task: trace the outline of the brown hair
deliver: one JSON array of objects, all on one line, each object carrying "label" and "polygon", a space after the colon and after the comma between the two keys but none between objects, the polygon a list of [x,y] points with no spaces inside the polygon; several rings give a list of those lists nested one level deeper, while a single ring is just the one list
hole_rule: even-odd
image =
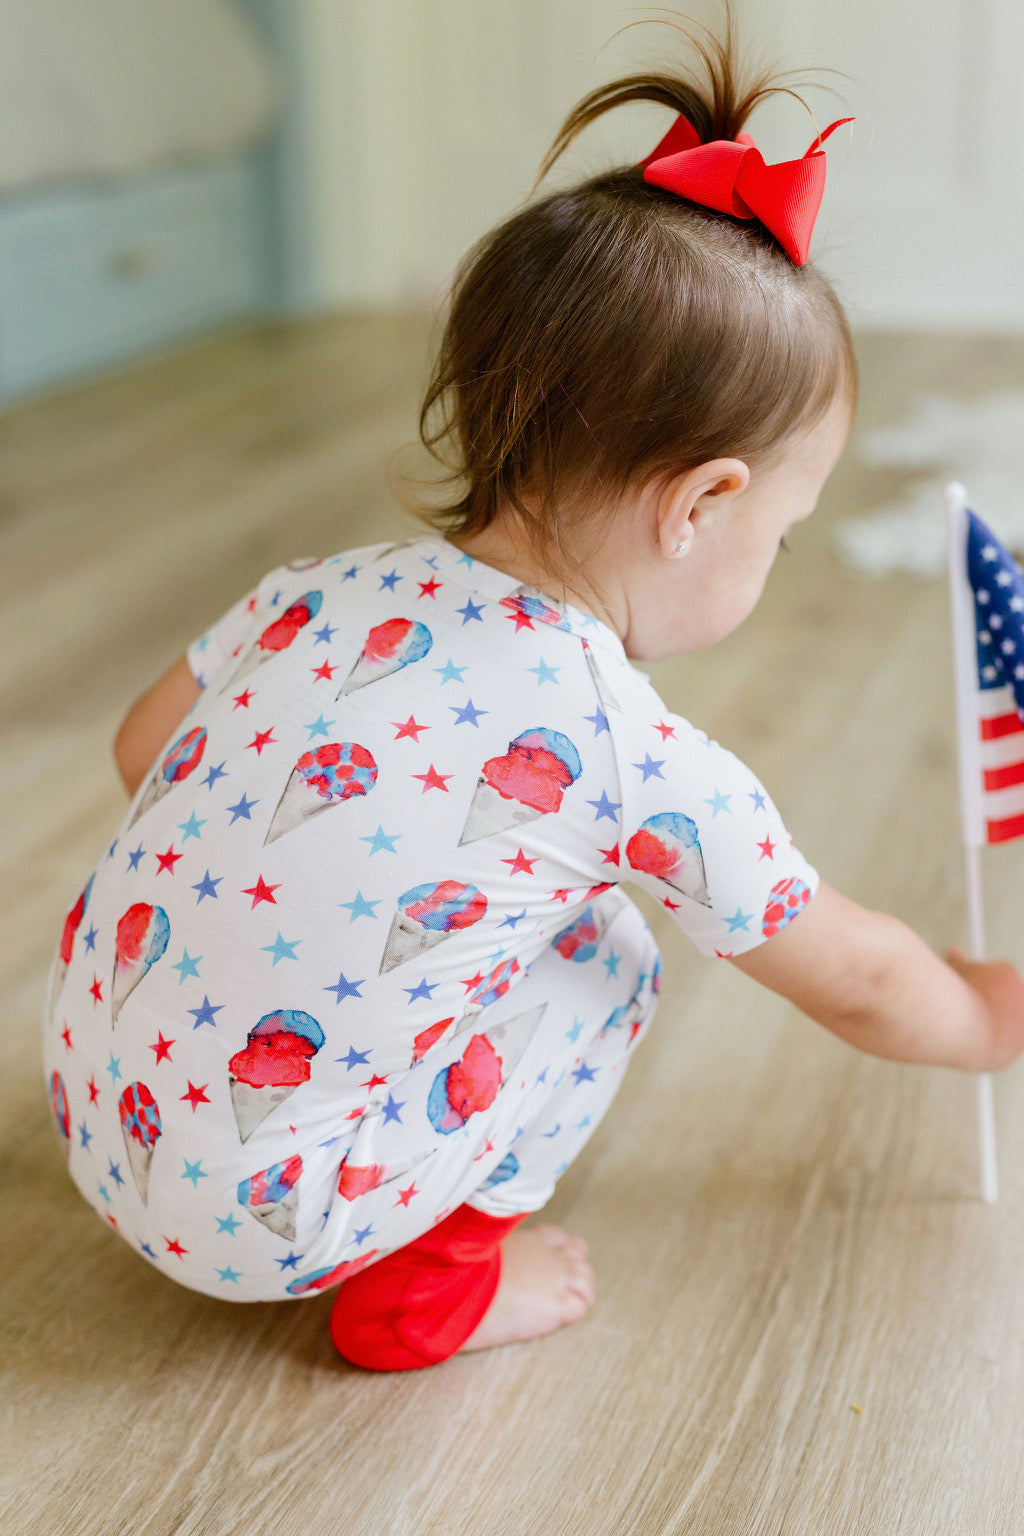
[{"label": "brown hair", "polygon": [[[422,440],[459,486],[457,497],[423,515],[440,530],[474,535],[487,527],[503,504],[517,509],[539,552],[561,565],[560,521],[598,500],[606,502],[657,475],[676,473],[716,457],[735,456],[761,467],[774,462],[787,438],[818,423],[840,390],[855,404],[858,371],[848,323],[832,286],[810,263],[796,267],[765,227],[696,205],[646,183],[639,166],[612,170],[526,206],[479,241],[456,274],[447,324],[419,420]],[[708,33],[707,46],[685,29],[708,71],[708,86],[672,72],[629,76],[590,92],[570,113],[542,164],[539,181],[587,124],[621,103],[657,102],[686,115],[704,141],[737,137],[756,102],[779,91],[794,95],[768,67],[742,83],[735,56],[730,0],[726,0],[725,43]]]}]

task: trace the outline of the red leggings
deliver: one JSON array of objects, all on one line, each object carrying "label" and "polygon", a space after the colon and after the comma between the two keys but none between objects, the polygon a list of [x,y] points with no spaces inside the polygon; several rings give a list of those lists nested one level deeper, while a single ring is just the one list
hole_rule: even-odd
[{"label": "red leggings", "polygon": [[427,1233],[343,1283],[331,1313],[330,1331],[337,1350],[348,1362],[370,1370],[391,1371],[416,1369],[436,1364],[456,1353],[480,1324],[496,1292],[501,1272],[500,1243],[527,1213],[497,1219],[464,1204]]}]

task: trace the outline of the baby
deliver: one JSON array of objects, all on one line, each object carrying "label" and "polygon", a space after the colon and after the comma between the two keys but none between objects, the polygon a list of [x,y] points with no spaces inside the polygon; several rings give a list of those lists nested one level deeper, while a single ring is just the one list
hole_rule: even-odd
[{"label": "baby", "polygon": [[860,1049],[896,1060],[988,1071],[1024,1049],[1024,985],[1010,964],[941,960],[897,919],[864,909],[827,886],[794,846],[765,787],[726,749],[668,709],[633,663],[711,646],[751,613],[786,531],[809,516],[849,434],[857,387],[853,344],[837,296],[805,257],[825,171],[820,135],[805,158],[767,170],[741,125],[770,78],[739,84],[728,41],[701,51],[708,87],[672,74],[630,77],[593,93],[571,113],[544,167],[592,120],[621,102],[652,100],[680,114],[653,156],[528,205],[482,241],[461,271],[422,422],[424,439],[457,468],[461,490],[426,536],[278,568],[209,629],[128,712],[115,751],[133,805],[67,920],[52,973],[45,1045],[49,1098],[74,1181],[106,1222],[164,1273],[199,1292],[244,1302],[310,1296],[337,1285],[330,1332],[343,1358],[374,1370],[421,1368],[457,1353],[537,1336],[582,1317],[595,1293],[583,1242],[548,1224],[514,1230],[544,1204],[607,1110],[655,1009],[660,963],[649,929],[621,883],[646,888],[703,954],[730,962]]}]

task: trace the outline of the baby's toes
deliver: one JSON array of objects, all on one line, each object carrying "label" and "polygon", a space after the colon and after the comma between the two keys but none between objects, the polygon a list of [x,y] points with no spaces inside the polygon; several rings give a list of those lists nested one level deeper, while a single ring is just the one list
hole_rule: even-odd
[{"label": "baby's toes", "polygon": [[569,1252],[585,1258],[587,1253],[586,1245],[583,1239],[570,1233],[559,1227],[551,1224],[545,1224],[532,1229],[549,1247]]},{"label": "baby's toes", "polygon": [[594,1301],[596,1290],[596,1282],[593,1270],[585,1258],[575,1254],[567,1255],[569,1259],[564,1283],[567,1290],[584,1302],[585,1306],[590,1306]]}]

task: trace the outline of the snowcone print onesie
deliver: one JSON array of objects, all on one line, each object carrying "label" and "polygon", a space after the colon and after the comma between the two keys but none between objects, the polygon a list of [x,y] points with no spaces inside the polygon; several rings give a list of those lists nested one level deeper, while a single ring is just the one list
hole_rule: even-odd
[{"label": "snowcone print onesie", "polygon": [[45,1033],[46,1090],[72,1178],[103,1220],[162,1271],[192,1289],[241,1301],[312,1295],[415,1239],[464,1202],[498,1217],[539,1209],[602,1117],[653,1011],[660,963],[649,929],[618,883],[631,880],[652,892],[705,955],[742,954],[785,925],[813,895],[818,876],[794,848],[766,791],[733,755],[665,707],[608,627],[474,560],[436,535],[277,569],[188,650],[203,694],[144,780],[115,838],[68,915],[52,970]]}]

